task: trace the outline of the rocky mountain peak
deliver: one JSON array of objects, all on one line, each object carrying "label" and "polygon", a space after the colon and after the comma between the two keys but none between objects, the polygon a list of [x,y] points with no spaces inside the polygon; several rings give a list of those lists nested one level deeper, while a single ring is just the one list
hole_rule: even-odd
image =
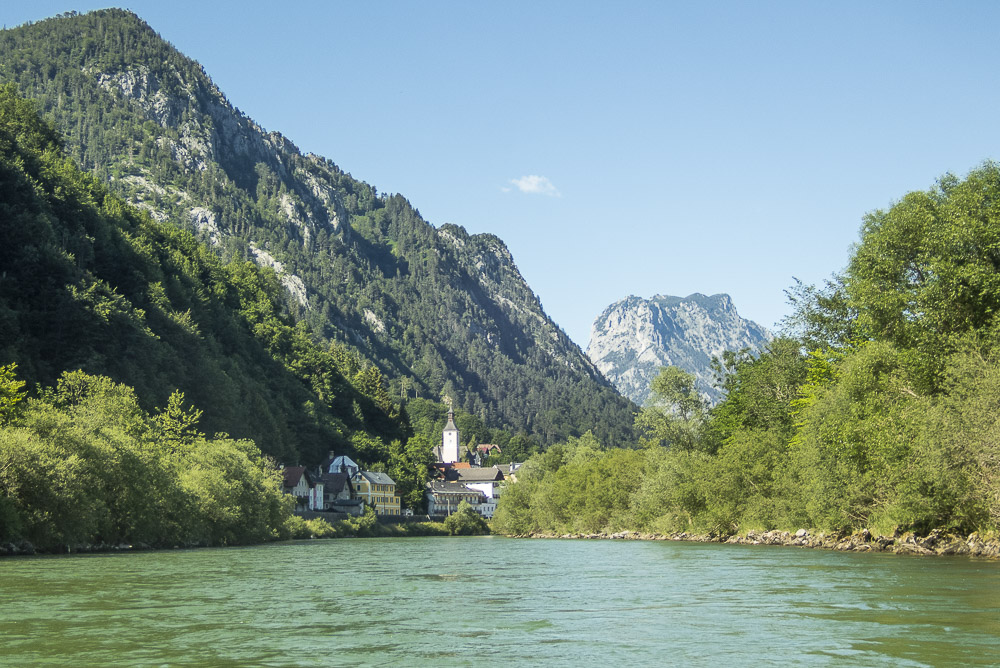
[{"label": "rocky mountain peak", "polygon": [[695,293],[684,297],[657,295],[648,300],[632,295],[610,305],[593,322],[587,354],[591,360],[622,394],[642,405],[649,397],[650,384],[661,366],[677,366],[695,375],[697,387],[704,397],[713,403],[722,398],[719,390],[713,387],[712,358],[721,356],[727,350],[755,349],[773,337],[764,327],[741,317],[728,294],[706,295]]}]

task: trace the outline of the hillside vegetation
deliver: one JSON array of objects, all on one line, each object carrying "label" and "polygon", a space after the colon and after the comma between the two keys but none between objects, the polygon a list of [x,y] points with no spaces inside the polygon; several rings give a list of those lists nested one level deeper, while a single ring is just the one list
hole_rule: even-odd
[{"label": "hillside vegetation", "polygon": [[79,370],[107,376],[132,387],[145,410],[164,405],[177,388],[205,412],[202,429],[256,440],[265,451],[279,459],[316,461],[330,449],[358,449],[363,442],[406,438],[410,427],[390,399],[379,371],[342,346],[316,344],[306,324],[297,325],[283,312],[284,292],[274,272],[237,259],[225,264],[188,233],[121,202],[94,179],[79,172],[62,150],[57,132],[39,118],[35,105],[20,98],[11,84],[0,90],[0,359],[18,365],[18,375],[33,384],[54,385],[63,372]]},{"label": "hillside vegetation", "polygon": [[[279,133],[265,131],[230,103],[198,64],[180,53],[131,12],[102,10],[82,15],[71,14],[0,32],[0,82],[14,82],[22,95],[38,100],[45,117],[65,136],[67,152],[81,168],[122,198],[150,212],[152,217],[195,234],[225,261],[244,260],[276,269],[268,284],[288,290],[290,314],[324,341],[336,342],[382,372],[392,397],[439,400],[445,394],[484,423],[548,443],[591,429],[607,442],[631,441],[633,404],[619,395],[543,310],[502,241],[493,235],[471,235],[455,224],[434,229],[404,197],[382,195],[321,156],[303,153]],[[31,379],[52,384],[63,365],[34,357],[21,365]],[[193,398],[199,391],[195,385],[175,383]],[[94,369],[118,378],[118,369]]]},{"label": "hillside vegetation", "polygon": [[1000,228],[1000,167],[988,163],[961,180],[948,175],[929,191],[909,193],[887,210],[868,215],[846,270],[822,288],[799,285],[789,293],[796,312],[787,322],[785,336],[769,343],[760,355],[727,354],[717,368],[727,398],[710,411],[700,401],[690,377],[674,368],[665,369],[652,385],[657,404],[642,411],[637,422],[644,434],[639,450],[602,449],[595,438],[572,439],[530,459],[501,500],[493,527],[509,533],[618,531],[623,529],[727,535],[752,530],[811,528],[834,531],[869,529],[890,536],[895,531],[1000,531]]},{"label": "hillside vegetation", "polygon": [[[380,370],[340,343],[319,343],[305,322],[295,323],[284,309],[286,294],[274,271],[234,257],[227,264],[187,232],[122,202],[93,178],[80,172],[63,150],[58,134],[10,84],[0,87],[0,357],[0,543],[27,539],[39,548],[90,543],[204,544],[254,542],[313,530],[295,524],[276,473],[279,462],[317,464],[331,449],[392,476],[405,506],[422,511],[427,468],[444,423],[444,406],[426,399],[409,399],[414,419],[390,394]],[[522,459],[538,448],[534,439],[485,425],[478,417],[460,410],[456,418],[470,442],[500,443],[510,456]]]}]

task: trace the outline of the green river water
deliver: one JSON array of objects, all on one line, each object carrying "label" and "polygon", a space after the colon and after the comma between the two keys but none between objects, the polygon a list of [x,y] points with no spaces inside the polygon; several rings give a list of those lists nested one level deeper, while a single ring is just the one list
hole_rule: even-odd
[{"label": "green river water", "polygon": [[630,541],[530,540],[480,537],[322,540],[240,548],[0,559],[0,665],[296,666],[397,665],[769,665],[946,666],[1000,665],[1000,563],[956,558],[928,558],[712,544]]}]

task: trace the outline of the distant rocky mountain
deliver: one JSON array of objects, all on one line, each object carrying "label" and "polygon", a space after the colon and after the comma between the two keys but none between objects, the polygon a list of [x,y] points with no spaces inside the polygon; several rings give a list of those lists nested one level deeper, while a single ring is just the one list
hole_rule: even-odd
[{"label": "distant rocky mountain", "polygon": [[729,294],[707,296],[696,293],[683,298],[659,295],[647,300],[632,295],[609,306],[593,323],[587,353],[593,362],[621,393],[641,405],[649,398],[651,382],[662,366],[677,366],[694,375],[698,390],[713,403],[721,399],[721,393],[713,385],[712,358],[721,356],[726,350],[737,351],[747,348],[756,349],[773,337],[766,328],[739,316]]},{"label": "distant rocky mountain", "polygon": [[529,433],[547,443],[591,428],[605,443],[625,442],[631,437],[632,403],[620,396],[565,333],[548,317],[502,241],[493,235],[471,235],[454,224],[435,228],[401,195],[388,196],[353,178],[327,158],[303,152],[278,132],[267,132],[230,103],[201,66],[179,52],[134,14],[123,10],[100,10],[86,14],[69,14],[0,32],[0,83],[13,82],[22,94],[37,100],[45,116],[66,139],[66,149],[78,165],[127,201],[148,211],[155,218],[192,231],[226,261],[244,259],[274,270],[287,291],[289,312],[319,338],[347,345],[375,364],[389,380],[392,397],[455,398],[456,406],[495,426]]}]

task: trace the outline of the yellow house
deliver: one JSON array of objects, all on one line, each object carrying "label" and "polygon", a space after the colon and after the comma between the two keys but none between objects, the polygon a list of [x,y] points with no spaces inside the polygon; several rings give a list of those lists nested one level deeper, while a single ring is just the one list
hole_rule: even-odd
[{"label": "yellow house", "polygon": [[359,471],[352,479],[356,496],[375,508],[377,515],[401,515],[401,507],[400,498],[396,494],[394,482],[386,473],[365,471]]}]

